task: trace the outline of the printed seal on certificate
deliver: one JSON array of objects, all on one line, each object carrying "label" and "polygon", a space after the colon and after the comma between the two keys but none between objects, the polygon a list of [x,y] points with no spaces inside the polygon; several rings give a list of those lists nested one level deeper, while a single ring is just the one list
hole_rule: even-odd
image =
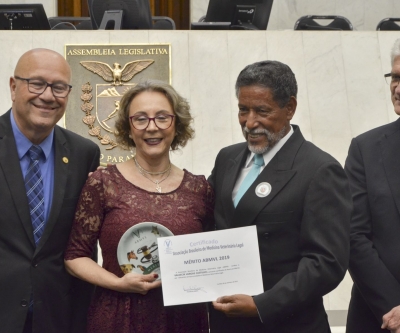
[{"label": "printed seal on certificate", "polygon": [[118,262],[124,274],[132,272],[140,274],[145,274],[156,273],[161,277],[159,260],[157,239],[160,237],[173,236],[173,233],[167,228],[159,223],[151,222],[142,222],[131,227],[123,234],[118,244],[117,253]]}]

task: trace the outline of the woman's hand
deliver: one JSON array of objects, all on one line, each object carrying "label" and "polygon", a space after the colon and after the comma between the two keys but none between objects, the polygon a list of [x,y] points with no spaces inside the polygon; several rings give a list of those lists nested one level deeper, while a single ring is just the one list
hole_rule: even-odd
[{"label": "woman's hand", "polygon": [[131,272],[131,273],[126,274],[121,278],[120,278],[116,287],[116,291],[123,292],[129,293],[130,292],[138,293],[144,295],[150,290],[161,286],[161,281],[156,279],[158,278],[158,274],[153,274],[143,275]]},{"label": "woman's hand", "polygon": [[116,275],[106,270],[100,266],[90,258],[86,257],[81,257],[70,260],[65,260],[65,265],[67,270],[71,275],[98,286],[120,292],[131,293],[138,293],[145,295],[150,290],[161,286],[161,280],[156,281],[158,274],[152,274],[144,275],[131,272],[120,278]]}]

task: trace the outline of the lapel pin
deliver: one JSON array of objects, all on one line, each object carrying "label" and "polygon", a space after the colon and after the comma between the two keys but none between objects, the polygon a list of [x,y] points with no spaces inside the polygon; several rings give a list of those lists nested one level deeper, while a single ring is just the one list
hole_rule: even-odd
[{"label": "lapel pin", "polygon": [[69,161],[67,157],[63,157],[62,159],[65,164],[68,164]]},{"label": "lapel pin", "polygon": [[270,184],[266,182],[261,182],[263,183],[258,184],[255,190],[256,195],[259,197],[265,197],[269,195],[272,189],[272,188]]}]

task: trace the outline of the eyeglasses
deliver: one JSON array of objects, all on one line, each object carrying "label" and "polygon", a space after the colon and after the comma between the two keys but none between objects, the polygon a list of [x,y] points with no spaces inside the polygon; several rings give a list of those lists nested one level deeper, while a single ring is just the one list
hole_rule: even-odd
[{"label": "eyeglasses", "polygon": [[175,116],[173,115],[166,114],[162,114],[155,117],[148,117],[144,115],[140,115],[136,116],[136,115],[129,117],[130,120],[133,127],[138,130],[146,130],[149,125],[151,120],[152,121],[153,121],[158,129],[163,130],[168,129],[172,124],[173,120]]},{"label": "eyeglasses", "polygon": [[387,83],[388,84],[392,86],[397,86],[399,84],[400,80],[400,76],[396,74],[390,73],[386,74],[384,76]]},{"label": "eyeglasses", "polygon": [[41,94],[49,87],[51,88],[54,97],[64,98],[67,97],[71,90],[72,86],[64,83],[55,83],[51,84],[45,81],[40,79],[36,79],[24,78],[17,76],[14,77],[19,80],[27,81],[28,85],[28,88],[29,92],[40,95]]}]

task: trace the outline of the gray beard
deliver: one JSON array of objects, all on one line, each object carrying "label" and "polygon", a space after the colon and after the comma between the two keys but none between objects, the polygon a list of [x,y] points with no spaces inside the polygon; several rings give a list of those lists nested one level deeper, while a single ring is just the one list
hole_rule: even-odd
[{"label": "gray beard", "polygon": [[272,133],[266,129],[262,129],[250,130],[246,127],[243,128],[243,134],[247,142],[247,135],[250,134],[259,134],[261,133],[265,135],[267,139],[267,141],[266,145],[262,147],[258,146],[253,146],[248,143],[248,147],[250,151],[256,154],[263,154],[269,150],[279,142],[285,135],[286,130],[286,126],[276,133]]}]

